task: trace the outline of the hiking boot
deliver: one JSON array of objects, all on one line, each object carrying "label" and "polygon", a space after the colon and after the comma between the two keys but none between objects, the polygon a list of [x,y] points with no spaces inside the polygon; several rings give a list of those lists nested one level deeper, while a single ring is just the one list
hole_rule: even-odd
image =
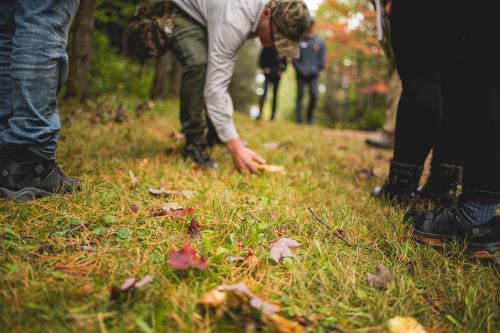
[{"label": "hiking boot", "polygon": [[191,141],[186,144],[183,151],[183,156],[184,160],[191,159],[195,163],[202,167],[204,169],[218,169],[218,164],[213,160],[212,160],[209,154],[208,147],[207,143],[201,142],[193,142]]},{"label": "hiking boot", "polygon": [[418,195],[420,199],[427,200],[440,204],[445,204],[453,202],[457,200],[457,191],[458,187],[462,182],[462,167],[454,165],[444,164],[440,164],[436,167],[431,168],[431,173],[426,183],[419,191]]},{"label": "hiking boot", "polygon": [[420,178],[423,170],[422,166],[401,163],[393,160],[391,162],[389,175],[382,187],[376,187],[372,192],[373,197],[391,200],[398,204],[405,204],[409,203],[415,199]]},{"label": "hiking boot", "polygon": [[500,216],[494,217],[484,224],[478,226],[472,225],[461,215],[456,203],[442,206],[433,212],[422,212],[415,210],[409,210],[405,216],[405,221],[412,221],[414,230],[413,237],[417,240],[435,247],[442,247],[446,242],[457,241],[464,244],[466,253],[480,259],[495,259],[500,258]]},{"label": "hiking boot", "polygon": [[38,158],[37,160],[22,162],[11,161],[2,165],[0,172],[0,197],[20,201],[28,201],[56,194],[65,194],[77,191],[81,188],[79,179],[66,177],[61,171],[55,162]]},{"label": "hiking boot", "polygon": [[376,148],[387,149],[393,149],[394,143],[394,137],[386,133],[382,132],[376,136],[371,137],[366,139],[365,142],[368,145]]}]

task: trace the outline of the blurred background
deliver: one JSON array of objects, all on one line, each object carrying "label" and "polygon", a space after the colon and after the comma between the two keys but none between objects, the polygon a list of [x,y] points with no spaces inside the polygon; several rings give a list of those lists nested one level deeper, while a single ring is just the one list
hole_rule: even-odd
[{"label": "blurred background", "polygon": [[[170,52],[158,59],[144,59],[137,51],[138,42],[130,33],[127,26],[141,0],[82,0],[79,13],[72,27],[69,49],[70,57],[70,79],[61,96],[66,99],[84,101],[91,106],[101,104],[111,96],[114,101],[133,98],[140,100],[175,99],[179,92],[181,67]],[[325,39],[327,46],[327,65],[321,76],[319,105],[316,114],[316,124],[328,127],[373,130],[382,126],[385,114],[385,95],[387,91],[386,79],[388,74],[386,62],[376,40],[375,17],[372,6],[368,0],[307,0],[308,4],[316,19],[316,32]],[[249,40],[241,50],[231,86],[231,92],[237,111],[253,116],[258,112],[258,98],[263,92],[262,85],[265,78],[258,67],[258,58],[261,46],[257,40]],[[295,70],[289,65],[281,84],[277,117],[281,121],[293,121],[296,93]],[[266,120],[270,112],[270,105],[266,105],[264,113]],[[178,112],[178,110],[166,110],[166,112]],[[101,115],[100,119],[107,119]]]}]

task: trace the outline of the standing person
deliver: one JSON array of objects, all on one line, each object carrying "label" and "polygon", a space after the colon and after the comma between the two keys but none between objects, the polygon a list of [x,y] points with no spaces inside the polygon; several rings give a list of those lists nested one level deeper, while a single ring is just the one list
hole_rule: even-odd
[{"label": "standing person", "polygon": [[[436,12],[441,6],[437,6],[433,13],[426,16],[427,23],[422,25],[422,29],[415,29],[415,25],[421,17],[409,19],[407,11],[415,6],[398,1],[393,3],[398,9],[392,11],[390,16],[391,30],[391,38],[398,72],[401,78],[403,89],[398,106],[393,160],[390,165],[389,175],[382,187],[377,188],[372,192],[375,196],[391,199],[398,203],[407,203],[413,200],[417,195],[421,198],[441,203],[453,202],[456,198],[456,192],[462,180],[462,167],[461,148],[456,146],[457,137],[464,135],[457,131],[455,111],[445,103],[450,85],[441,67],[447,60],[443,58],[446,36]],[[432,159],[430,176],[419,194],[418,188],[425,161],[432,150]],[[428,47],[422,48],[419,43],[424,43]],[[422,41],[424,35],[432,36]],[[433,48],[437,52],[429,52]],[[391,2],[387,1],[389,8]]]},{"label": "standing person", "polygon": [[238,50],[248,38],[258,37],[264,47],[275,47],[280,54],[286,57],[298,57],[299,48],[298,43],[306,28],[310,18],[306,4],[301,0],[209,0],[171,0],[174,10],[172,45],[172,49],[182,65],[182,74],[180,100],[181,108],[181,125],[187,140],[183,155],[205,167],[216,167],[215,162],[209,157],[207,139],[204,134],[206,127],[204,112],[204,106],[220,140],[225,144],[233,159],[238,171],[254,173],[258,171],[256,164],[266,162],[258,154],[244,146],[238,135],[233,119],[233,105],[228,89],[234,68]]},{"label": "standing person", "polygon": [[67,193],[79,188],[79,183],[77,179],[65,177],[55,162],[60,124],[56,95],[67,79],[68,67],[68,58],[66,52],[68,33],[72,21],[78,9],[79,0],[68,0],[64,1],[48,0],[41,1],[29,0],[18,1],[12,0],[1,0],[0,5],[0,196],[9,199],[24,201],[60,193]]},{"label": "standing person", "polygon": [[[429,11],[421,12],[421,5],[411,1],[392,0],[391,31],[397,66],[403,82],[403,92],[399,110],[396,139],[396,149],[406,148],[405,155],[413,148],[422,155],[413,158],[423,158],[429,143],[427,137],[439,138],[434,148],[457,157],[463,164],[463,191],[458,201],[441,207],[431,212],[409,210],[404,220],[412,220],[414,229],[413,234],[416,239],[437,246],[454,239],[464,244],[466,253],[482,258],[500,258],[500,217],[496,215],[500,196],[500,91],[500,52],[494,42],[498,35],[498,28],[495,23],[495,16],[499,9],[497,2],[483,2],[480,15],[471,15],[469,4],[448,0],[435,3]],[[443,113],[443,123],[433,134],[423,122],[439,115],[426,119],[421,118],[426,106],[436,106],[436,100],[441,102]],[[417,98],[409,99],[405,91],[414,94]],[[414,135],[410,143],[405,135]],[[407,130],[405,134],[397,132],[403,128]]]},{"label": "standing person", "polygon": [[261,119],[263,115],[263,109],[267,95],[268,89],[271,83],[273,86],[273,99],[271,120],[274,120],[276,112],[278,96],[279,85],[282,73],[287,69],[287,61],[286,57],[280,56],[274,47],[264,47],[261,52],[259,64],[264,73],[265,78],[264,87],[264,92],[260,99],[260,111],[258,119]]},{"label": "standing person", "polygon": [[393,149],[396,125],[397,109],[402,91],[402,84],[396,69],[390,75],[388,87],[388,92],[386,98],[386,109],[385,122],[381,133],[376,136],[370,137],[366,139],[366,144],[373,147],[385,149]]},{"label": "standing person", "polygon": [[303,123],[303,104],[304,90],[305,86],[309,86],[309,104],[307,110],[307,124],[313,124],[313,114],[316,106],[318,94],[318,84],[319,74],[325,65],[325,44],[322,38],[321,38],[315,33],[314,28],[315,23],[312,19],[306,33],[300,41],[300,58],[292,62],[296,70],[298,88],[296,106],[296,121],[299,123]]}]

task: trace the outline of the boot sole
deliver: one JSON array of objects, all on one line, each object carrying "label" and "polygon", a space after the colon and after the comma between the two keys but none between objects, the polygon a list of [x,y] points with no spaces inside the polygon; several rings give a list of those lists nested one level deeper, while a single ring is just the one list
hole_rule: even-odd
[{"label": "boot sole", "polygon": [[[494,242],[496,243],[485,244],[487,245],[468,244],[466,248],[466,253],[471,256],[478,259],[490,259],[495,260],[500,257],[500,242]],[[436,248],[443,248],[445,244],[450,242],[454,240],[454,238],[450,237],[441,236],[422,233],[414,230],[413,238],[421,242]]]},{"label": "boot sole", "polygon": [[18,191],[12,191],[5,188],[0,188],[0,197],[7,199],[16,200],[14,201],[23,202],[30,201],[49,196],[54,195],[54,193],[47,192],[39,189],[28,187]]}]

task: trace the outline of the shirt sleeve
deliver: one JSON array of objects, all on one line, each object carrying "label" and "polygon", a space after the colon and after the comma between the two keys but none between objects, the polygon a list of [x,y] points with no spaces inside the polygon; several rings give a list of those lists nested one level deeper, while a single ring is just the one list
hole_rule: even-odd
[{"label": "shirt sleeve", "polygon": [[234,123],[233,116],[234,109],[232,100],[228,91],[234,70],[238,50],[247,37],[241,30],[227,22],[224,25],[214,21],[207,24],[209,48],[206,81],[204,94],[208,115],[214,126],[220,139],[225,142],[238,138],[238,134]]}]

